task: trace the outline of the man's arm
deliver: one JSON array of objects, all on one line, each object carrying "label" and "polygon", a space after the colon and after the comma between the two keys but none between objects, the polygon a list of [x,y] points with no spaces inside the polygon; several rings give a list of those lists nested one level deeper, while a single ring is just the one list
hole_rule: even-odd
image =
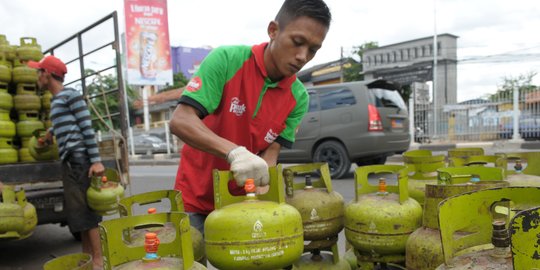
[{"label": "man's arm", "polygon": [[180,103],[175,110],[169,124],[171,132],[189,145],[199,150],[204,151],[225,159],[227,155],[230,151],[239,146],[217,135],[206,126],[199,117],[198,112],[194,107]]},{"label": "man's arm", "polygon": [[267,163],[269,167],[278,165],[277,164],[277,160],[281,147],[280,143],[274,142],[268,146],[260,155]]},{"label": "man's arm", "polygon": [[86,103],[81,95],[71,95],[68,101],[68,105],[76,120],[76,123],[79,127],[83,136],[83,141],[87,150],[90,161],[92,165],[89,169],[88,176],[90,177],[94,175],[101,175],[104,173],[105,169],[102,163],[99,154],[99,149],[97,143],[95,139],[95,133],[92,127],[92,123],[90,113],[86,104]]}]

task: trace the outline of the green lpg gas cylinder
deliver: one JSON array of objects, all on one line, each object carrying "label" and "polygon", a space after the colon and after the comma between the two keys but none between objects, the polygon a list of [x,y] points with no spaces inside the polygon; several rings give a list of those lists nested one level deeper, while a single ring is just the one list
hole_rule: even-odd
[{"label": "green lpg gas cylinder", "polygon": [[514,269],[540,269],[540,260],[538,260],[538,256],[540,253],[540,247],[538,244],[538,237],[540,234],[540,214],[540,209],[539,205],[534,207],[521,211],[514,216],[509,227],[511,243],[511,247]]},{"label": "green lpg gas cylinder", "polygon": [[507,153],[501,154],[506,161],[506,166],[508,166],[506,172],[507,181],[510,183],[510,186],[531,186],[540,187],[540,152],[523,152],[521,153]]},{"label": "green lpg gas cylinder", "polygon": [[0,239],[11,239],[20,237],[20,231],[22,231],[25,225],[24,215],[24,211],[22,207],[16,202],[16,195],[13,186],[8,185],[4,185],[2,191],[2,202],[0,202]]},{"label": "green lpg gas cylinder", "polygon": [[18,83],[16,89],[16,95],[36,95],[37,91],[37,89],[36,84],[32,83]]},{"label": "green lpg gas cylinder", "polygon": [[[181,194],[181,192],[176,190],[160,190],[158,191],[146,192],[123,198],[119,202],[119,212],[121,217],[133,215],[133,211],[136,204],[143,205],[147,205],[151,203],[156,203],[168,200],[170,207],[170,212],[184,212],[184,206]],[[175,231],[174,226],[165,226],[163,227],[156,227],[128,230],[126,232],[125,239],[132,245],[141,245],[144,240],[144,233],[149,232],[155,232],[162,241],[167,241],[170,239],[174,238]],[[196,260],[202,264],[206,264],[206,258],[204,252],[204,242],[202,234],[195,227],[191,226],[190,229],[195,261]],[[148,208],[148,214],[156,213],[156,208]]]},{"label": "green lpg gas cylinder", "polygon": [[0,52],[0,82],[9,83],[11,82],[12,76],[12,66],[10,62],[6,61],[4,54]]},{"label": "green lpg gas cylinder", "polygon": [[204,232],[205,238],[206,255],[211,264],[220,269],[279,269],[290,265],[301,257],[303,249],[303,232],[301,215],[295,208],[285,203],[285,197],[281,165],[269,169],[270,176],[269,191],[264,194],[256,195],[254,185],[246,183],[245,187],[247,195],[243,196],[231,196],[228,187],[228,183],[232,178],[232,173],[228,171],[214,171],[215,209],[206,219]]},{"label": "green lpg gas cylinder", "polygon": [[39,111],[41,108],[41,101],[39,97],[40,96],[34,95],[36,94],[28,95],[22,95],[18,94],[13,97],[14,102],[14,106],[17,111]]},{"label": "green lpg gas cylinder", "polygon": [[[407,170],[405,166],[395,165],[374,165],[359,167],[355,173],[355,182],[356,198],[345,207],[345,235],[349,243],[354,247],[359,263],[401,263],[405,261],[405,244],[410,234],[421,226],[422,216],[422,209],[419,203],[408,196],[407,179]],[[368,181],[369,175],[380,175],[389,174],[397,177],[397,186],[386,186],[384,178],[379,179],[379,186],[372,186]]]},{"label": "green lpg gas cylinder", "polygon": [[[497,206],[506,205],[540,205],[540,187],[505,187],[503,188],[495,188],[470,192],[447,198],[439,204],[439,226],[444,257],[444,263],[436,269],[512,269],[512,259],[509,246],[508,229],[506,222],[510,216],[508,212],[503,217],[497,211]],[[484,246],[481,251],[470,252],[469,248]],[[455,236],[466,227],[468,233]],[[515,268],[519,269],[532,269],[530,268]]]},{"label": "green lpg gas cylinder", "polygon": [[458,148],[453,148],[448,150],[448,158],[449,162],[448,167],[453,167],[457,166],[453,164],[452,159],[453,158],[459,158],[463,159],[467,158],[471,156],[479,156],[484,155],[484,149],[479,147],[456,147]]},{"label": "green lpg gas cylinder", "polygon": [[492,241],[493,248],[467,253],[453,258],[448,264],[443,264],[435,269],[440,270],[452,269],[459,270],[469,270],[467,269],[490,270],[494,269],[501,270],[506,270],[521,269],[519,268],[513,268],[512,255],[510,251],[510,239],[508,231],[505,225],[505,221],[495,221],[493,224],[493,234]]},{"label": "green lpg gas cylinder", "polygon": [[437,169],[446,167],[445,159],[445,155],[433,155],[430,150],[411,150],[404,153],[403,156],[404,164],[410,172],[408,179],[409,196],[414,199],[422,205],[424,201],[425,193],[425,184],[437,184]]},{"label": "green lpg gas cylinder", "polygon": [[28,137],[33,136],[33,133],[35,130],[44,129],[44,125],[38,118],[38,112],[36,111],[20,111],[18,112],[19,118],[19,122],[17,122],[16,127],[17,131],[17,135],[21,137]]},{"label": "green lpg gas cylinder", "polygon": [[416,270],[429,270],[435,268],[444,262],[443,254],[438,221],[438,204],[446,198],[467,192],[496,187],[501,187],[508,186],[508,182],[502,181],[504,178],[504,173],[501,168],[479,167],[457,167],[455,168],[442,168],[438,170],[439,178],[444,179],[440,185],[426,185],[426,193],[423,216],[422,226],[413,232],[409,237],[406,244],[406,265],[407,269]]},{"label": "green lpg gas cylinder", "polygon": [[41,96],[41,104],[43,109],[46,110],[50,110],[51,106],[50,102],[51,104],[52,95],[50,91],[46,90]]},{"label": "green lpg gas cylinder", "polygon": [[5,35],[1,34],[0,35],[0,56],[1,54],[5,55],[6,59],[6,60],[11,61],[16,58],[16,46],[11,46]]},{"label": "green lpg gas cylinder", "polygon": [[4,90],[0,89],[0,112],[9,113],[11,109],[13,106],[13,97],[10,95],[12,94],[7,93],[7,90]]},{"label": "green lpg gas cylinder", "polygon": [[14,122],[12,122],[8,112],[4,112],[0,111],[0,137],[11,138],[15,136],[16,134],[16,126]]},{"label": "green lpg gas cylinder", "polygon": [[[59,159],[58,147],[54,138],[52,144],[45,143],[45,136],[47,132],[45,129],[37,129],[31,134],[33,135],[28,141],[28,151],[32,157],[36,160],[41,160],[39,161],[48,160],[54,160]],[[25,139],[22,139],[23,146],[24,148]]]},{"label": "green lpg gas cylinder", "polygon": [[[148,269],[159,269],[163,270],[172,269],[188,269],[193,270],[206,269],[202,264],[193,261],[193,251],[191,248],[191,239],[189,219],[188,214],[178,212],[158,213],[150,215],[142,215],[128,216],[104,221],[99,224],[104,262],[104,270],[119,269],[127,269],[131,270]],[[164,241],[158,238],[157,234],[149,232],[145,235],[144,246],[128,246],[124,240],[123,231],[137,227],[164,226],[171,223],[175,228],[175,238],[171,241]]]},{"label": "green lpg gas cylinder", "polygon": [[76,253],[74,254],[70,254],[58,257],[54,259],[47,261],[43,266],[43,270],[92,270],[93,266],[92,255],[85,253]]},{"label": "green lpg gas cylinder", "polygon": [[11,138],[8,138],[0,137],[0,164],[4,164],[15,163],[18,161],[18,152],[13,147],[13,143]]},{"label": "green lpg gas cylinder", "polygon": [[124,190],[123,186],[119,183],[118,179],[110,180],[105,176],[93,176],[91,180],[91,184],[87,191],[87,201],[90,208],[95,212],[100,215],[110,215],[114,214],[118,212],[118,202],[124,195]]},{"label": "green lpg gas cylinder", "polygon": [[36,38],[32,37],[21,37],[20,40],[20,46],[16,49],[17,57],[22,61],[28,61],[30,60],[35,61],[39,61],[43,58],[43,54],[41,51],[41,47],[37,42]]},{"label": "green lpg gas cylinder", "polygon": [[[343,198],[339,193],[333,191],[328,164],[326,163],[315,163],[288,167],[283,170],[285,180],[286,190],[286,202],[296,208],[301,213],[303,224],[305,241],[320,240],[324,240],[337,235],[343,228],[344,205]],[[310,175],[306,175],[305,182],[301,183],[294,183],[294,175],[300,173],[314,173],[319,170],[320,179],[316,181],[311,181]]]},{"label": "green lpg gas cylinder", "polygon": [[27,201],[26,194],[25,196],[25,191],[22,189],[16,193],[17,199],[18,204],[22,207],[23,211],[24,220],[24,224],[19,233],[21,235],[20,240],[29,237],[33,232],[38,222],[36,209],[33,204]]},{"label": "green lpg gas cylinder", "polygon": [[38,79],[38,75],[37,70],[29,67],[25,64],[22,63],[18,60],[14,60],[14,66],[12,72],[12,81],[17,84],[23,83],[26,84],[34,84],[36,83]]},{"label": "green lpg gas cylinder", "polygon": [[31,155],[29,148],[20,148],[18,149],[18,153],[19,161],[22,162],[34,162],[38,161]]}]

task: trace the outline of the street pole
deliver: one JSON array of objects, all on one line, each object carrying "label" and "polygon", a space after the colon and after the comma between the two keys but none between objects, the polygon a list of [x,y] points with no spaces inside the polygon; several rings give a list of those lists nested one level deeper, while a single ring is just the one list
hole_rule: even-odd
[{"label": "street pole", "polygon": [[438,0],[434,0],[434,26],[433,49],[433,65],[432,72],[433,72],[432,76],[433,76],[432,80],[433,84],[432,83],[433,91],[433,114],[434,122],[433,120],[434,126],[434,137],[438,137],[438,107],[439,105],[437,91],[437,56],[438,52],[437,39],[436,13],[436,1]]},{"label": "street pole", "polygon": [[523,140],[522,139],[519,133],[519,117],[520,113],[519,108],[519,86],[515,86],[513,90],[513,136],[511,141],[516,142],[520,142]]},{"label": "street pole", "polygon": [[144,129],[147,133],[149,130],[149,126],[150,128],[149,121],[149,117],[148,98],[148,91],[147,87],[149,86],[142,86],[143,105],[144,124]]}]

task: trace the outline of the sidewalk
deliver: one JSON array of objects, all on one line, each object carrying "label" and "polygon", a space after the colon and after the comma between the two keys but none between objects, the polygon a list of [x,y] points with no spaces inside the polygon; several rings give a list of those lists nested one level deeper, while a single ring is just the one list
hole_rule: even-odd
[{"label": "sidewalk", "polygon": [[[423,149],[432,151],[436,154],[446,154],[445,152],[449,149],[458,147],[461,148],[483,148],[486,155],[492,155],[496,153],[521,152],[540,151],[540,141],[525,141],[521,142],[503,141],[494,141],[490,142],[460,142],[456,143],[442,142],[436,142],[425,144],[412,143],[409,150]],[[180,153],[175,153],[173,154],[136,155],[130,157],[129,165],[133,166],[178,166],[180,158]],[[402,162],[402,155],[395,155],[387,158],[387,162]]]}]

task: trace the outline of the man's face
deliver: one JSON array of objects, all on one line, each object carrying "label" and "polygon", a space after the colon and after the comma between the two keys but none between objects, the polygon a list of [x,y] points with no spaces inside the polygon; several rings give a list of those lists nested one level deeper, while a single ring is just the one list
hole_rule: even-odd
[{"label": "man's face", "polygon": [[269,45],[270,59],[265,59],[268,74],[271,79],[279,79],[291,76],[295,74],[306,64],[313,58],[322,45],[328,30],[326,26],[311,18],[304,16],[288,23],[285,28],[281,29],[275,22],[271,22],[268,29],[271,40]]},{"label": "man's face", "polygon": [[48,85],[50,78],[50,74],[43,69],[38,69],[38,79],[37,83],[39,88],[39,90],[43,91],[48,89]]}]

